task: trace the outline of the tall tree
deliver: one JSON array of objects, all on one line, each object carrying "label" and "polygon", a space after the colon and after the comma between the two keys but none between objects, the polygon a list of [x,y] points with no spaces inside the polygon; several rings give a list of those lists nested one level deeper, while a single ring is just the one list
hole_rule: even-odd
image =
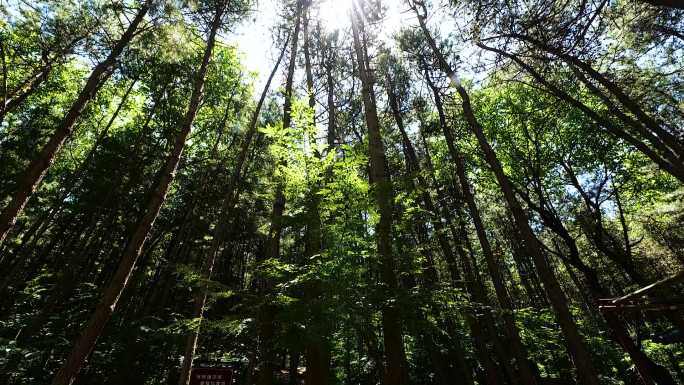
[{"label": "tall tree", "polygon": [[[411,1],[408,15],[391,2],[287,1],[275,12],[267,3],[242,0],[205,0],[191,2],[153,2],[121,53],[102,75],[57,155],[0,247],[0,383],[187,383],[205,364],[234,367],[244,383],[449,384],[615,383],[674,384],[684,380],[682,345],[678,342],[684,242],[681,170],[683,12],[642,2],[459,1],[432,8],[429,1]],[[107,59],[145,1],[93,2],[38,0],[0,4],[0,181],[0,200],[9,203],[25,168],[63,122],[97,64]],[[273,23],[275,56],[265,72],[255,76],[252,65],[252,37]],[[222,32],[236,27],[240,38]]]},{"label": "tall tree", "polygon": [[396,265],[392,248],[393,187],[387,169],[387,162],[378,119],[375,95],[373,88],[373,75],[369,67],[363,22],[360,11],[355,3],[352,12],[352,24],[354,44],[358,74],[362,84],[361,90],[364,108],[364,113],[368,134],[368,146],[370,165],[370,172],[369,177],[374,189],[375,199],[380,218],[376,227],[377,251],[381,265],[381,275],[386,294],[389,297],[382,309],[384,349],[386,364],[384,376],[385,385],[395,385],[407,383],[408,378],[407,365],[402,336],[402,326],[400,312],[394,299],[398,286],[396,275]]},{"label": "tall tree", "polygon": [[599,380],[590,355],[569,310],[566,297],[547,261],[544,251],[529,224],[529,219],[515,196],[510,181],[504,173],[500,162],[484,134],[482,127],[474,114],[468,93],[461,83],[457,73],[453,70],[439,50],[431,36],[425,21],[427,9],[414,3],[412,5],[429,45],[437,58],[441,68],[452,81],[462,100],[462,106],[466,120],[471,131],[476,137],[486,160],[497,180],[508,206],[516,222],[517,231],[519,231],[527,251],[532,257],[545,289],[547,295],[556,313],[557,318],[566,339],[569,353],[578,371],[578,376],[583,383],[590,384],[598,384]]},{"label": "tall tree", "polygon": [[53,134],[37,156],[30,164],[19,181],[16,189],[11,200],[0,214],[0,243],[4,240],[31,196],[38,186],[66,140],[72,133],[77,120],[88,103],[94,96],[101,84],[109,77],[118,58],[133,39],[139,27],[152,5],[152,0],[147,0],[142,3],[135,16],[125,31],[104,60],[96,65],[78,96],[66,114],[58,129]]},{"label": "tall tree", "polygon": [[107,322],[115,310],[118,301],[127,285],[145,242],[164,202],[170,186],[174,178],[188,135],[189,135],[203,95],[205,79],[223,17],[227,7],[227,0],[222,0],[215,7],[205,48],[200,67],[194,77],[192,92],[185,117],[180,126],[171,153],[167,159],[146,205],[144,213],[137,224],[122,255],[119,265],[113,277],[105,289],[101,300],[92,316],[62,367],[53,380],[53,385],[68,385],[72,383],[93,349]]},{"label": "tall tree", "polygon": [[[201,321],[204,312],[209,290],[208,283],[211,278],[220,248],[225,242],[226,227],[233,213],[233,209],[237,199],[237,186],[243,174],[242,170],[246,164],[250,146],[256,133],[259,116],[270,86],[284,56],[289,38],[288,37],[270,74],[255,108],[240,149],[221,209],[220,222],[217,226],[207,258],[203,263],[201,276],[204,282],[199,292],[195,297],[194,318]],[[179,385],[189,385],[193,360],[199,336],[200,325],[196,326],[187,337],[185,351]]]},{"label": "tall tree", "polygon": [[[274,380],[275,358],[274,338],[276,325],[275,320],[277,309],[274,304],[265,303],[260,307],[258,316],[260,365],[257,383],[261,385],[271,384]],[[290,44],[289,57],[285,83],[282,126],[284,131],[290,129],[292,125],[293,86],[295,73],[303,6],[303,1],[296,0],[293,20],[292,35]],[[280,255],[281,239],[286,201],[283,182],[279,180],[276,183],[268,233],[263,260],[277,259]],[[272,283],[264,279],[259,290],[264,296],[272,287]]]}]

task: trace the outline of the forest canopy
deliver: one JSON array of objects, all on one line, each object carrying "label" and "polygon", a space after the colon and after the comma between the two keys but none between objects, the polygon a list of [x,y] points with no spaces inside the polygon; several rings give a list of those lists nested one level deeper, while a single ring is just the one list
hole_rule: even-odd
[{"label": "forest canopy", "polygon": [[213,373],[230,373],[232,384],[381,385],[684,385],[684,3],[674,0],[7,0],[0,3],[0,384],[180,384],[227,384]]}]

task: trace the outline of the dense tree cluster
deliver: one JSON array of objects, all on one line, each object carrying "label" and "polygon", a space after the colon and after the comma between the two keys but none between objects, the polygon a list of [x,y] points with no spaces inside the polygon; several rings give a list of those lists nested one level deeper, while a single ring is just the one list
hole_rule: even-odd
[{"label": "dense tree cluster", "polygon": [[[261,17],[250,0],[13,0],[0,5],[0,384],[190,384],[191,369],[207,363],[237,367],[240,384],[406,384],[464,385],[618,384],[673,385],[684,381],[684,5],[672,0],[521,1],[455,0],[348,1],[347,26],[333,31],[320,15],[328,0],[282,0],[273,24],[274,57],[260,83],[225,37],[248,19]],[[388,6],[398,7],[409,22],[390,35],[384,29]]]}]

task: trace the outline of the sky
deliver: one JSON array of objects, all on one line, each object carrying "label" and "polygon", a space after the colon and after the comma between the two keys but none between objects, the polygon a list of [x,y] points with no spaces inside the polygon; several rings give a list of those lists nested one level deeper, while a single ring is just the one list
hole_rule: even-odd
[{"label": "sky", "polygon": [[[226,43],[234,45],[242,55],[244,67],[258,73],[255,89],[260,92],[270,72],[279,52],[273,41],[271,34],[271,28],[277,22],[280,0],[259,0],[254,13],[236,28],[234,32],[226,36]],[[348,13],[352,0],[323,0],[320,6],[320,16],[325,29],[332,30],[349,28],[350,24]],[[381,39],[387,40],[403,25],[413,25],[418,24],[411,14],[407,12],[403,0],[383,0],[383,5],[387,7],[387,13],[382,25]]]},{"label": "sky", "polygon": [[[239,25],[233,28],[222,36],[223,42],[236,47],[242,56],[242,62],[246,69],[257,73],[255,88],[257,94],[261,91],[280,51],[275,47],[271,32],[272,28],[278,21],[278,13],[281,6],[282,0],[257,0],[252,13]],[[416,26],[417,22],[413,14],[408,10],[404,0],[380,0],[386,9],[385,17],[380,27],[379,38],[389,43],[393,34],[403,26],[409,25]],[[320,18],[324,27],[331,31],[350,28],[349,12],[353,0],[315,0],[320,2]],[[0,0],[0,4],[5,3],[10,14],[14,13],[20,0]],[[445,24],[445,19],[431,20],[432,28]]]}]

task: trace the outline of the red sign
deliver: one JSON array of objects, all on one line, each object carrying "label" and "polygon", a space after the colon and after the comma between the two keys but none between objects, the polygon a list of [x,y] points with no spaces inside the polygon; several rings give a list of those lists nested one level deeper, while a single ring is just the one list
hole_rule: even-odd
[{"label": "red sign", "polygon": [[191,378],[190,385],[232,385],[233,381],[234,373],[233,369],[227,368],[193,368],[191,372]]}]

